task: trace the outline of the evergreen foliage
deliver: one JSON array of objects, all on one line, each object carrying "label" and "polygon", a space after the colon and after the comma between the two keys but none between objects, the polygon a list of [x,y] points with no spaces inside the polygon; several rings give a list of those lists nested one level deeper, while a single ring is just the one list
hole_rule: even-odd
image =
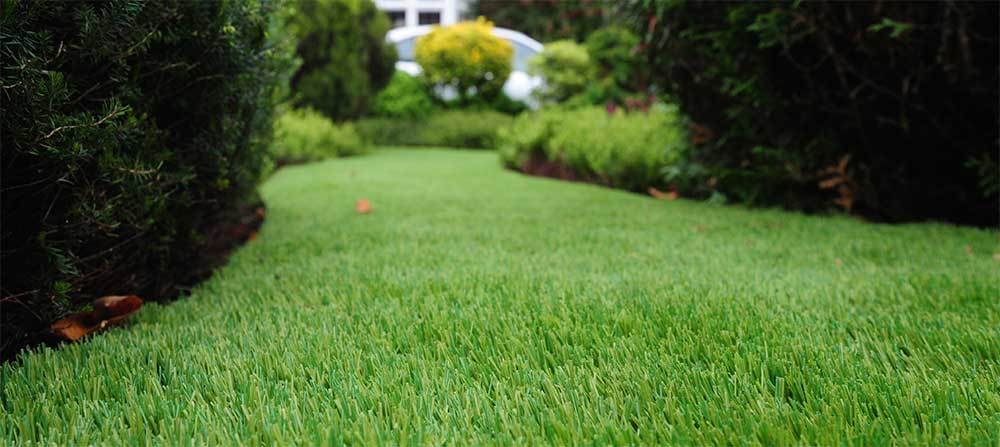
[{"label": "evergreen foliage", "polygon": [[370,110],[372,99],[389,81],[395,70],[396,55],[395,47],[386,43],[385,37],[390,25],[386,15],[377,9],[371,0],[293,0],[283,14],[285,30],[297,43],[296,56],[302,62],[290,80],[293,106],[312,108],[337,121],[359,118]]},{"label": "evergreen foliage", "polygon": [[205,232],[256,198],[254,190],[263,168],[271,131],[271,100],[277,71],[287,60],[278,48],[271,47],[266,33],[272,4],[264,1],[194,2],[181,0],[66,2],[61,1],[7,0],[0,13],[2,128],[2,297],[0,301],[3,356],[7,357],[28,340],[28,334],[101,294],[134,293],[149,298],[169,297],[215,262],[205,250]]},{"label": "evergreen foliage", "polygon": [[834,203],[867,216],[892,221],[929,218],[996,226],[999,213],[997,162],[1000,154],[998,96],[998,4],[994,2],[842,2],[836,1],[727,3],[674,0],[632,0],[625,5],[636,30],[642,30],[644,50],[658,86],[693,120],[697,145],[692,163],[705,173],[700,184],[742,202],[783,205],[808,210],[827,209]]}]

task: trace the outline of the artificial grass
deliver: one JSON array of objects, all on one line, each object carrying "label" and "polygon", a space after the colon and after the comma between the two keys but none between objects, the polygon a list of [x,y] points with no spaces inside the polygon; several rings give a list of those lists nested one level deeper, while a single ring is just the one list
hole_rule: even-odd
[{"label": "artificial grass", "polygon": [[[269,213],[259,237],[237,253],[226,268],[177,304],[143,308],[133,325],[55,350],[41,348],[2,368],[0,432],[4,444],[278,444],[590,444],[997,444],[1000,434],[1000,263],[991,258],[998,247],[997,232],[935,224],[887,226],[840,217],[809,217],[777,211],[756,211],[684,201],[666,202],[600,187],[527,177],[500,169],[495,154],[409,149],[283,169],[261,188]],[[370,198],[376,210],[367,216],[352,211],[355,199]]]}]

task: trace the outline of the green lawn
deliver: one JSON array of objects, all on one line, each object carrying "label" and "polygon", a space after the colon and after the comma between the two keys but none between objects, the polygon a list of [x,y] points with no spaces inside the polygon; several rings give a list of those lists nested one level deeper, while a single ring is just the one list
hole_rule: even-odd
[{"label": "green lawn", "polygon": [[[235,254],[229,265],[186,298],[168,306],[147,305],[129,326],[56,350],[44,349],[26,354],[20,364],[3,366],[0,444],[38,443],[55,445],[168,443],[204,445],[357,443],[372,444],[725,444],[995,444],[1000,441],[1000,270],[997,232],[933,224],[889,226],[865,223],[844,217],[814,217],[685,201],[668,202],[597,187],[522,176],[501,170],[494,153],[433,150],[402,150],[283,169],[262,187],[269,214],[259,237]],[[376,207],[368,216],[353,212],[354,200],[365,197]]]}]

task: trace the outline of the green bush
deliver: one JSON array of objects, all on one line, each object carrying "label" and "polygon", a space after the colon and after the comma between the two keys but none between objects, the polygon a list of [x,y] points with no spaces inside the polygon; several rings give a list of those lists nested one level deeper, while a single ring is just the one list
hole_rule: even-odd
[{"label": "green bush", "polygon": [[272,148],[272,155],[278,162],[299,162],[319,160],[360,154],[366,151],[366,145],[351,123],[335,124],[323,115],[310,109],[296,109],[285,113],[275,121],[275,142]]},{"label": "green bush", "polygon": [[533,38],[543,42],[565,39],[582,40],[592,32],[608,25],[608,21],[618,2],[606,1],[576,1],[530,0],[507,1],[489,0],[471,0],[468,5],[472,16],[482,16],[490,18],[497,26],[517,30]]},{"label": "green bush", "polygon": [[481,17],[475,21],[463,22],[444,27],[436,27],[429,33],[417,39],[415,47],[415,58],[423,70],[422,76],[430,86],[452,86],[462,100],[477,96],[491,99],[502,92],[502,88],[512,70],[513,47],[509,42],[492,34],[493,24]]},{"label": "green bush", "polygon": [[459,98],[448,100],[437,99],[437,104],[442,108],[448,110],[492,111],[498,112],[509,115],[517,115],[525,111],[529,110],[529,106],[524,102],[510,98],[505,92],[501,92],[492,98],[485,98],[481,96],[477,96],[465,99]]},{"label": "green bush", "polygon": [[0,303],[3,357],[8,358],[38,329],[100,295],[134,293],[149,299],[164,299],[203,275],[217,260],[204,235],[256,200],[255,187],[265,165],[271,133],[271,102],[278,69],[289,59],[268,42],[269,3],[250,0],[219,2],[163,0],[152,2],[112,2],[6,1],[0,14],[2,122],[2,292]]},{"label": "green bush", "polygon": [[591,68],[589,55],[586,48],[570,40],[562,40],[546,44],[543,51],[533,56],[528,62],[528,70],[532,75],[541,76],[545,81],[544,89],[537,89],[535,93],[542,102],[561,102],[583,91],[590,79],[589,74]]},{"label": "green bush", "polygon": [[385,42],[385,36],[390,26],[387,16],[369,0],[293,0],[283,14],[285,31],[297,41],[296,55],[302,63],[291,78],[292,104],[296,107],[310,107],[337,121],[357,118],[368,112],[373,98],[386,85],[393,74],[396,58],[395,47]]},{"label": "green bush", "polygon": [[648,113],[627,113],[620,111],[609,114],[602,108],[592,107],[569,110],[554,108],[519,116],[511,126],[500,130],[498,148],[502,162],[509,167],[522,168],[532,157],[540,157],[565,166],[584,178],[589,178],[608,186],[632,190],[640,190],[662,184],[662,172],[665,167],[681,162],[687,154],[686,132],[676,111],[660,104]]},{"label": "green bush", "polygon": [[634,18],[634,29],[643,31],[645,52],[661,91],[675,100],[699,131],[693,159],[708,170],[703,185],[742,202],[822,211],[837,205],[873,218],[891,221],[930,218],[997,226],[1000,206],[996,159],[1000,146],[996,132],[1000,117],[998,3],[994,2],[848,2],[821,0],[783,4],[770,2],[721,3],[701,1],[630,1],[623,4]]},{"label": "green bush", "polygon": [[511,116],[491,110],[456,110],[438,112],[424,119],[406,119],[370,118],[359,120],[356,124],[358,130],[366,140],[378,145],[389,146],[426,146],[491,149],[495,148],[498,129],[511,123],[513,119]]},{"label": "green bush", "polygon": [[397,71],[393,76],[388,85],[374,99],[373,112],[375,116],[398,118],[418,118],[430,114],[434,108],[434,103],[422,81],[401,71]]},{"label": "green bush", "polygon": [[587,90],[583,95],[586,103],[599,104],[610,102],[617,104],[624,104],[627,98],[637,92],[646,91],[646,67],[639,49],[640,38],[628,30],[618,27],[606,27],[594,32],[587,37],[585,44],[591,65],[590,76],[594,81],[589,84]]}]

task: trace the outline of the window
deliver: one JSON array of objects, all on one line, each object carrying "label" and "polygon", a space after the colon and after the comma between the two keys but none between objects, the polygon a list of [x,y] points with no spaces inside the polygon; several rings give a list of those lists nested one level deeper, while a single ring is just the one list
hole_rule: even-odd
[{"label": "window", "polygon": [[387,10],[386,13],[389,19],[392,28],[402,27],[406,26],[405,11],[401,10]]},{"label": "window", "polygon": [[430,25],[439,24],[441,21],[441,15],[440,11],[423,11],[418,13],[418,25]]}]

